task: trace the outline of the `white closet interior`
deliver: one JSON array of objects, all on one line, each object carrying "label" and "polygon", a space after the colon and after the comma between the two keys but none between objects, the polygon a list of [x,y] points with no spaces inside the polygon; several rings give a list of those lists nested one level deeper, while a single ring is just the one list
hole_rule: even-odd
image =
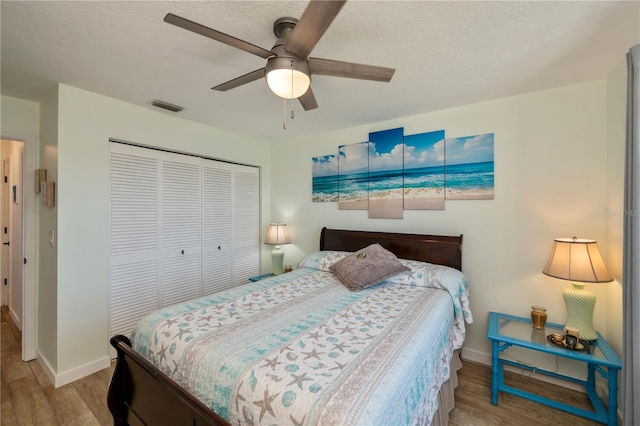
[{"label": "white closet interior", "polygon": [[233,164],[192,156],[161,151],[114,142],[110,142],[109,207],[110,211],[109,230],[110,257],[109,298],[110,334],[130,334],[136,321],[144,315],[161,307],[205,295],[246,282],[259,272],[259,168]]}]

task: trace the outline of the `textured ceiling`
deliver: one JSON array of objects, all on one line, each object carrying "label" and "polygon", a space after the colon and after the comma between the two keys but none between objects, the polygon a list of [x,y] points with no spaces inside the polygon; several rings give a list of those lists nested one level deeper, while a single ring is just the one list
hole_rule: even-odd
[{"label": "textured ceiling", "polygon": [[161,99],[184,107],[181,117],[266,140],[278,140],[329,131],[575,83],[604,78],[622,60],[629,48],[640,40],[640,9],[638,1],[621,2],[445,1],[348,1],[310,56],[397,68],[390,84],[314,75],[312,86],[320,108],[306,112],[295,102],[296,117],[282,130],[283,103],[261,79],[227,92],[211,91],[211,87],[264,66],[263,59],[163,22],[164,14],[171,12],[270,50],[275,40],[272,30],[273,21],[282,16],[300,17],[307,3],[299,1],[169,1],[74,1],[1,1],[1,91],[6,95],[38,102],[55,81],[150,108],[151,99]]}]

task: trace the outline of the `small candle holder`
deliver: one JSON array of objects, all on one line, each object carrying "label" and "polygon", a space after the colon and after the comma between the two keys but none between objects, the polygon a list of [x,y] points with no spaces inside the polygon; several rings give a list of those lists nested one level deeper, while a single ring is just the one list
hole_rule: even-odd
[{"label": "small candle holder", "polygon": [[546,308],[539,306],[532,306],[531,316],[533,328],[540,329],[544,329],[545,327],[547,317]]}]

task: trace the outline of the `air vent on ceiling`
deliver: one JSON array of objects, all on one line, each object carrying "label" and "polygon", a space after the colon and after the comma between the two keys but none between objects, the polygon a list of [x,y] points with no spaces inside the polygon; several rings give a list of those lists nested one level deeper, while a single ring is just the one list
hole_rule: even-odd
[{"label": "air vent on ceiling", "polygon": [[154,106],[167,110],[174,112],[179,112],[183,110],[184,108],[180,106],[176,105],[160,100],[155,100],[155,99],[150,103]]}]

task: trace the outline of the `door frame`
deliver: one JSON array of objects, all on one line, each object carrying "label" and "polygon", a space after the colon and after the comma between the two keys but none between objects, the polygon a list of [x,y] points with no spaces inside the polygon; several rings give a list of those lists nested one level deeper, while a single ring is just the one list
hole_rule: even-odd
[{"label": "door frame", "polygon": [[0,138],[23,142],[22,187],[21,199],[23,203],[23,257],[28,261],[23,267],[22,327],[22,359],[26,361],[36,359],[36,343],[37,323],[36,319],[37,311],[36,284],[36,268],[38,263],[37,252],[37,208],[35,188],[35,177],[34,172],[38,166],[37,147],[37,140],[35,135],[28,135],[15,133],[1,129]]},{"label": "door frame", "polygon": [[[9,209],[9,183],[2,181],[0,184],[3,186],[2,191],[2,200],[0,200],[0,214],[2,217],[1,225],[5,225],[8,223]],[[7,264],[2,264],[1,267],[2,275],[0,279],[10,279],[10,247],[5,248],[3,247],[0,249],[7,252],[2,254],[2,262]],[[2,305],[9,305],[10,296],[8,286],[3,283],[0,283],[1,287],[0,293],[1,293],[0,301],[2,301]],[[10,168],[10,159],[0,159],[1,163],[0,176],[8,176],[7,168]],[[3,233],[2,236],[2,243],[6,243],[5,239],[8,239],[8,235]]]}]

